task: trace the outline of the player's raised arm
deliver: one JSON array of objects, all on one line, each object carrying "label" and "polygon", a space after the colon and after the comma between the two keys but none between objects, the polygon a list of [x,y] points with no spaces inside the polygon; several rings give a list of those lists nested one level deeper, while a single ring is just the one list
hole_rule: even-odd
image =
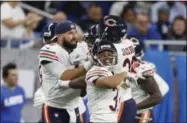
[{"label": "player's raised arm", "polygon": [[137,109],[142,109],[149,108],[156,105],[160,103],[165,95],[169,90],[169,88],[166,82],[156,73],[155,74],[155,75],[151,77],[144,80],[140,80],[140,81],[144,81],[145,82],[140,82],[139,81],[140,85],[145,92],[149,94],[149,97],[143,100],[137,104]]},{"label": "player's raised arm", "polygon": [[123,83],[123,81],[125,77],[127,74],[126,72],[122,72],[122,73],[110,76],[105,77],[101,77],[95,80],[94,82],[97,87],[111,88],[115,88],[122,83]]},{"label": "player's raised arm", "polygon": [[141,87],[142,87],[143,90],[149,94],[149,97],[145,99],[139,103],[137,104],[137,108],[138,110],[141,109],[149,108],[156,105],[157,104],[158,104],[162,101],[163,97],[160,91],[157,83],[154,79],[155,78],[151,77],[144,80],[140,80],[139,78],[139,81],[145,81],[143,82],[139,82]]},{"label": "player's raised arm", "polygon": [[155,105],[160,103],[162,100],[165,93],[165,92],[162,94],[158,83],[161,83],[156,81],[160,81],[161,80],[154,77],[155,75],[155,65],[149,62],[143,61],[142,61],[140,62],[138,67],[134,69],[136,73],[137,72],[141,70],[141,69],[144,70],[143,74],[142,75],[146,78],[144,79],[138,79],[138,84],[140,85],[141,89],[145,91],[149,96],[143,100],[141,102],[137,103],[137,108],[138,110],[143,109],[149,108],[155,106]]}]

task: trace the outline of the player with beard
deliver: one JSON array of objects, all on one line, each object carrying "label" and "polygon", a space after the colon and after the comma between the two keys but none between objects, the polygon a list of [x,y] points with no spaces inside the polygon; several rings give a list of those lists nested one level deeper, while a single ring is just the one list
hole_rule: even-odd
[{"label": "player with beard", "polygon": [[[66,123],[70,122],[71,119],[70,115],[72,116],[73,115],[69,113],[74,113],[74,117],[77,117],[75,122],[83,122],[83,119],[80,112],[79,106],[80,96],[81,90],[79,89],[75,89],[67,88],[71,86],[70,85],[71,80],[74,80],[85,75],[86,71],[89,70],[92,65],[93,64],[89,61],[81,63],[81,65],[74,65],[71,56],[70,58],[70,53],[75,49],[77,45],[76,34],[76,29],[75,24],[69,21],[65,21],[57,24],[55,28],[55,40],[50,43],[45,45],[41,48],[39,58],[40,66],[41,88],[43,89],[44,93],[44,97],[45,99],[43,108],[42,113],[42,122],[57,122]],[[48,33],[52,33],[50,31],[50,29]],[[72,112],[68,112],[71,110]]]}]

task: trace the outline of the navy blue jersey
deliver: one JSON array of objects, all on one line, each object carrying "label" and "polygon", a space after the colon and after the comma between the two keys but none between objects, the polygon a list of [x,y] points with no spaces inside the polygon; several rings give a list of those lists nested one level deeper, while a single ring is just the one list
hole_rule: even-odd
[{"label": "navy blue jersey", "polygon": [[23,106],[26,101],[24,90],[19,86],[14,87],[16,88],[11,89],[3,85],[2,87],[1,85],[1,94],[0,107],[1,123],[10,122],[18,122],[16,123],[20,122],[21,118],[21,111]]}]

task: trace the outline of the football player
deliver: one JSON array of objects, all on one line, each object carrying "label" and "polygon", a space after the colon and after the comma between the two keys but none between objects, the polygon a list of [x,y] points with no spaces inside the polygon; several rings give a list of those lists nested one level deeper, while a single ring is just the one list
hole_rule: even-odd
[{"label": "football player", "polygon": [[[45,44],[49,44],[54,42],[57,38],[55,35],[55,27],[57,23],[52,23],[50,24],[46,27],[46,28],[44,32],[43,39],[43,43]],[[41,108],[44,103],[45,99],[43,90],[41,87],[35,92],[34,97],[34,106],[40,108]],[[83,42],[79,42],[77,47],[74,51],[76,52],[72,52],[70,56],[73,57],[75,57],[76,54],[74,53],[78,53],[79,54],[83,50],[84,53],[88,52],[88,50],[87,45]],[[80,113],[83,117],[83,119],[87,119],[85,115],[85,106],[82,101],[83,100],[80,100],[79,105]],[[70,86],[71,87],[76,87],[78,88],[84,86],[84,84],[85,83],[81,83],[82,85],[75,83],[75,81],[74,80],[70,82]],[[76,122],[76,117],[74,117],[74,114],[70,113],[73,115],[70,115],[71,122]],[[73,59],[74,62],[78,62],[78,60],[81,61],[79,57],[79,60],[78,57]],[[74,82],[73,85],[74,83],[78,85],[78,86],[75,85],[71,86],[72,84],[71,82]],[[84,56],[85,58],[85,55],[81,55]],[[81,60],[83,58],[82,56]],[[72,111],[67,111],[70,112]],[[40,120],[39,122],[41,122]]]},{"label": "football player", "polygon": [[165,95],[169,90],[169,86],[168,85],[158,73],[155,73],[155,66],[154,64],[143,60],[144,53],[142,49],[142,46],[137,39],[133,38],[131,38],[136,47],[135,50],[135,56],[133,59],[133,63],[131,69],[132,72],[136,73],[137,69],[139,69],[139,67],[144,67],[142,68],[147,69],[147,72],[144,73],[144,77],[145,75],[146,79],[139,79],[138,84],[139,85],[134,88],[132,88],[132,94],[134,99],[135,99],[137,107],[137,114],[135,118],[136,119],[136,123],[145,123],[143,122],[149,123],[153,123],[154,121],[154,119],[152,109],[155,105],[159,104]]},{"label": "football player", "polygon": [[118,121],[118,116],[120,104],[120,96],[119,89],[122,88],[125,90],[130,86],[137,83],[130,83],[128,82],[130,81],[123,81],[130,78],[134,80],[134,82],[135,82],[135,75],[128,72],[122,72],[114,75],[112,71],[113,71],[113,65],[114,67],[117,63],[117,58],[118,56],[117,51],[114,45],[110,42],[109,42],[105,39],[93,45],[92,54],[95,64],[87,73],[86,75],[87,89],[88,105],[88,109],[90,114],[90,122],[105,122],[103,123],[109,122],[113,122],[117,123]]},{"label": "football player", "polygon": [[[74,60],[77,62],[74,58],[73,61],[71,56],[70,58],[70,54],[77,46],[76,33],[76,29],[75,24],[69,21],[59,22],[55,27],[55,36],[54,41],[53,39],[51,43],[48,43],[41,48],[39,57],[40,61],[40,70],[41,83],[44,94],[45,99],[42,114],[42,121],[45,122],[57,122],[66,123],[70,122],[71,118],[71,114],[73,113],[75,118],[76,117],[76,122],[83,122],[83,120],[79,107],[79,103],[81,99],[80,96],[81,89],[62,88],[57,88],[58,86],[63,87],[71,87],[71,86],[70,82],[83,76],[86,72],[92,65],[90,61],[85,62],[81,63],[83,65],[78,65],[78,66],[74,64]],[[49,35],[50,34],[50,30],[48,30]],[[85,88],[85,84],[81,84],[84,86]],[[75,122],[75,121],[71,121],[71,122]],[[82,82],[82,77],[81,80]]]},{"label": "football player", "polygon": [[[132,63],[132,59],[135,54],[134,44],[130,40],[126,38],[127,30],[127,26],[123,19],[120,18],[120,17],[112,15],[108,15],[103,18],[98,25],[98,29],[96,29],[98,33],[99,37],[107,39],[113,43],[117,51],[118,56],[117,61],[118,59],[118,64],[114,70],[114,72],[115,74],[126,71],[130,71],[131,63]],[[134,118],[136,114],[136,104],[133,98],[132,97],[131,89],[130,87],[125,90],[124,89],[120,89],[121,97],[121,106],[120,111],[121,113],[119,115],[118,122],[123,123],[132,123],[134,122]]]}]

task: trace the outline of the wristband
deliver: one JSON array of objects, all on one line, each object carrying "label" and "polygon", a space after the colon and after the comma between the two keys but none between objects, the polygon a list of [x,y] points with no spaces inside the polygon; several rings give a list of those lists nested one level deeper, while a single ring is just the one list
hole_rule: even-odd
[{"label": "wristband", "polygon": [[70,80],[66,81],[60,81],[60,85],[61,87],[65,87],[69,88],[69,86]]}]

